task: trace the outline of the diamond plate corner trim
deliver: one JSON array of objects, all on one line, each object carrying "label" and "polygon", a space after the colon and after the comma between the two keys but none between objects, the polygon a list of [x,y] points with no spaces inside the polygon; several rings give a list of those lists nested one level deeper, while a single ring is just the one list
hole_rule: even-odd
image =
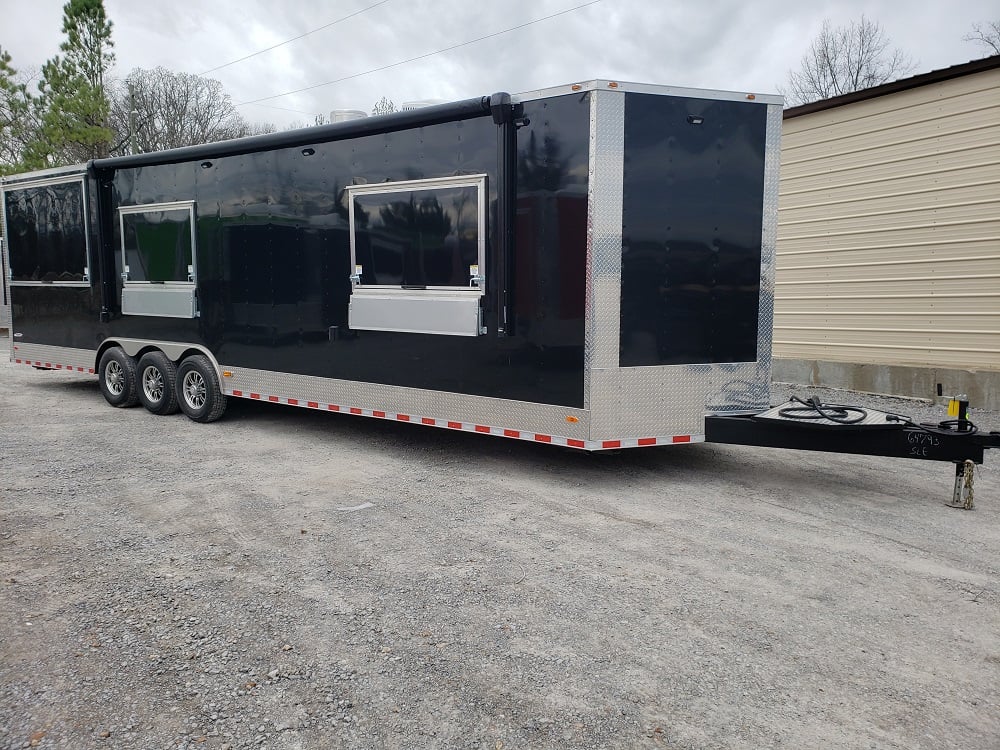
[{"label": "diamond plate corner trim", "polygon": [[769,406],[774,312],[775,270],[776,243],[778,212],[782,111],[781,105],[768,105],[767,114],[764,171],[761,253],[761,267],[758,322],[758,354],[756,379],[766,384],[760,409]]},{"label": "diamond plate corner trim", "polygon": [[590,171],[588,184],[587,320],[585,354],[585,406],[592,409],[613,408],[618,399],[608,399],[591,376],[594,370],[618,367],[619,358],[623,180],[624,158],[625,95],[617,91],[595,91],[591,93],[590,132]]},{"label": "diamond plate corner trim", "polygon": [[705,413],[722,413],[757,411],[768,406],[768,384],[760,381],[757,362],[745,362],[635,367],[595,370],[592,374],[595,391],[606,393],[610,407],[592,411],[591,439],[595,441],[618,437],[635,438],[650,434],[703,434]]}]

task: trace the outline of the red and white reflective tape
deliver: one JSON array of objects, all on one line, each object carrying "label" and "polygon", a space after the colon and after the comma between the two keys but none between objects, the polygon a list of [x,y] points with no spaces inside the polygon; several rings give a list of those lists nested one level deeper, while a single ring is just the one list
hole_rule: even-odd
[{"label": "red and white reflective tape", "polygon": [[44,362],[35,360],[28,360],[16,358],[13,360],[17,364],[22,364],[34,367],[56,370],[62,370],[74,372],[80,372],[84,373],[95,374],[94,368],[87,368],[76,366],[57,363]]},{"label": "red and white reflective tape", "polygon": [[592,441],[534,432],[489,426],[481,424],[369,409],[245,391],[236,389],[226,391],[226,395],[246,399],[285,404],[304,408],[418,424],[441,428],[478,433],[593,451],[614,449],[704,442],[704,435],[681,435]]}]

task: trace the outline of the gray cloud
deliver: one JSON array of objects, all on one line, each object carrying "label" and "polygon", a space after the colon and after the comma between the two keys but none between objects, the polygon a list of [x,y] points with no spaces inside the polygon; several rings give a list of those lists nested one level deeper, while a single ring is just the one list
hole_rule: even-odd
[{"label": "gray cloud", "polygon": [[[976,46],[960,40],[974,22],[996,17],[995,4],[989,0],[969,0],[959,5],[897,0],[839,0],[835,2],[797,3],[775,0],[670,3],[653,0],[603,0],[597,4],[456,50],[265,103],[300,113],[254,105],[240,107],[246,118],[285,124],[338,108],[369,109],[384,95],[396,102],[429,98],[458,99],[503,90],[517,92],[595,78],[772,93],[797,63],[825,18],[842,25],[864,14],[884,24],[894,43],[914,56],[920,72],[965,62],[982,54]],[[299,41],[212,73],[239,103],[352,75],[446,47],[573,7],[585,0],[509,0],[503,3],[479,3],[466,0],[393,0]],[[173,0],[169,3],[104,0],[114,26],[118,76],[135,67],[164,67],[196,74],[317,27],[372,4],[375,0],[322,3],[311,0],[214,0]],[[61,36],[61,3],[0,0],[1,45],[13,54],[15,66],[36,67],[57,52]]]}]

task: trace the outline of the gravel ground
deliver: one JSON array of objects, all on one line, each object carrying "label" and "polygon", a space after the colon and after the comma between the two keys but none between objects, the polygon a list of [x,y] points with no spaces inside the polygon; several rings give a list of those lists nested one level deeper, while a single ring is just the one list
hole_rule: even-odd
[{"label": "gravel ground", "polygon": [[[612,748],[992,748],[1000,747],[1000,450],[978,472],[974,513],[946,508],[954,475],[951,464],[703,445],[591,455],[519,442],[234,400],[222,421],[209,425],[106,406],[93,378],[10,365],[2,356],[0,375],[0,748]],[[926,417],[944,414],[914,402],[792,389]],[[1000,414],[974,414],[984,427],[1000,428]]]}]

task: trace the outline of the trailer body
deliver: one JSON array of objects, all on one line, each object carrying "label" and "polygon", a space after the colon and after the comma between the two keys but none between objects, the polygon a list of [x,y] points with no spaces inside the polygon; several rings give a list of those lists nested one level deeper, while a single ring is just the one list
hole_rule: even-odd
[{"label": "trailer body", "polygon": [[284,133],[155,153],[99,160],[77,167],[3,178],[4,253],[12,318],[12,361],[34,366],[109,375],[100,366],[116,347],[134,360],[159,351],[177,367],[193,356],[205,357],[223,395],[506,436],[591,450],[701,441],[706,413],[739,414],[768,408],[781,105],[778,97],[595,80],[511,97],[504,94]]}]

